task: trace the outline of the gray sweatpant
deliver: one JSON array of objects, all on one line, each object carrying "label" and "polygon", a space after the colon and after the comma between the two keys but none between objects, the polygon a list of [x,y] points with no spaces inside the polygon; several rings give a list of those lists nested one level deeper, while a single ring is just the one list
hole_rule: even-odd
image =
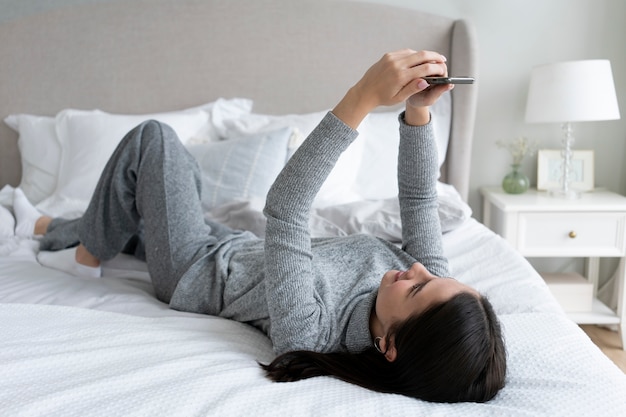
[{"label": "gray sweatpant", "polygon": [[224,236],[236,232],[225,226],[205,219],[202,209],[200,195],[201,185],[199,168],[195,160],[182,145],[175,132],[168,126],[155,121],[147,121],[136,127],[125,136],[112,155],[102,173],[89,205],[82,218],[74,220],[54,219],[41,242],[40,250],[58,250],[82,243],[90,253],[103,261],[109,260],[121,252],[132,253],[146,262],[157,297],[164,302],[169,302],[179,280],[199,259],[206,261],[214,251],[216,243]]}]

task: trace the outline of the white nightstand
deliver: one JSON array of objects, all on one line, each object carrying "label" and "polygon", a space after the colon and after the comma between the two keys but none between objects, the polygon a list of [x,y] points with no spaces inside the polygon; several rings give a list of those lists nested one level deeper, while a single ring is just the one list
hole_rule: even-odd
[{"label": "white nightstand", "polygon": [[623,348],[626,348],[626,313],[624,306],[626,295],[625,277],[626,273],[626,197],[608,191],[598,190],[588,193],[583,193],[580,199],[571,200],[549,197],[546,193],[533,190],[517,195],[507,194],[499,187],[486,187],[481,189],[483,200],[483,223],[504,238],[525,257],[587,257],[585,276],[593,286],[593,296],[596,295],[600,257],[620,257],[617,285],[615,289],[618,293],[618,304],[616,313],[594,297],[591,312],[571,312],[567,315],[579,324],[618,324]]}]

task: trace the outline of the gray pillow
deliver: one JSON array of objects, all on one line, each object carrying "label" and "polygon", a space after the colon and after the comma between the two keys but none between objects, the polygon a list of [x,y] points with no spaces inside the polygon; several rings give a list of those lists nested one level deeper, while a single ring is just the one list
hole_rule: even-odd
[{"label": "gray pillow", "polygon": [[233,201],[255,198],[264,198],[275,179],[285,164],[287,157],[288,144],[292,133],[292,128],[283,128],[278,130],[234,137],[222,141],[191,145],[188,146],[189,151],[197,160],[202,171],[202,203],[205,211]]}]

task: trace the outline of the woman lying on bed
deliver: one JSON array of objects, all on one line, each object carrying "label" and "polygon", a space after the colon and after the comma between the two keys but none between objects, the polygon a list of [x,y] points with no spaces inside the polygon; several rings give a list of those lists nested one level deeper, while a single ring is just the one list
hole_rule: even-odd
[{"label": "woman lying on bed", "polygon": [[[448,263],[442,252],[441,232],[437,212],[437,154],[428,108],[451,86],[429,86],[421,77],[447,74],[445,58],[436,52],[404,50],[388,54],[372,66],[316,128],[285,166],[268,193],[264,212],[268,220],[264,242],[249,232],[236,231],[205,219],[200,202],[200,176],[198,166],[169,127],[154,121],[144,122],[125,136],[106,166],[84,217],[71,221],[41,217],[17,190],[15,200],[19,229],[42,234],[40,263],[81,276],[100,276],[100,261],[111,259],[121,251],[132,252],[146,261],[156,294],[174,309],[220,316],[257,326],[269,335],[279,357],[263,367],[272,381],[293,381],[326,374],[378,391],[402,394],[430,401],[488,401],[504,384],[506,364],[504,347],[498,321],[489,302],[472,288],[448,277]],[[399,196],[403,234],[402,249],[374,236],[364,235],[311,240],[308,224],[313,199],[342,153],[357,137],[356,127],[370,111],[381,105],[392,105],[406,101],[406,110],[399,119],[401,137],[398,166]]]}]

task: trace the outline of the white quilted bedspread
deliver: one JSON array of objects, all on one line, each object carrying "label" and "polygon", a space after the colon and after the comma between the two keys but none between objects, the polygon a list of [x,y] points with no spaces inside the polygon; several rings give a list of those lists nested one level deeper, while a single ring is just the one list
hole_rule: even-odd
[{"label": "white quilted bedspread", "polygon": [[544,313],[524,313],[505,315],[502,319],[508,344],[509,368],[507,386],[494,400],[486,404],[433,404],[393,395],[375,393],[329,378],[316,378],[295,383],[273,383],[265,380],[255,361],[267,361],[272,357],[270,343],[262,334],[245,325],[213,317],[172,317],[150,318],[60,306],[8,304],[0,306],[4,334],[0,343],[0,414],[8,416],[231,416],[300,415],[409,416],[617,416],[617,410],[626,410],[626,377],[591,345],[582,343],[585,334],[563,316]]},{"label": "white quilted bedspread", "polygon": [[485,404],[432,404],[396,395],[375,393],[325,376],[294,383],[273,383],[264,378],[256,361],[267,362],[273,357],[269,339],[249,326],[218,318],[175,312],[155,299],[144,268],[122,257],[105,267],[105,278],[85,281],[41,266],[35,261],[36,244],[10,238],[0,241],[0,323],[0,416],[267,416],[551,416],[626,417],[626,376],[562,313],[541,279],[525,260],[474,219],[457,229],[444,235],[444,246],[451,263],[453,276],[478,288],[490,298],[502,321],[507,345],[509,366],[506,386],[495,399]]}]

